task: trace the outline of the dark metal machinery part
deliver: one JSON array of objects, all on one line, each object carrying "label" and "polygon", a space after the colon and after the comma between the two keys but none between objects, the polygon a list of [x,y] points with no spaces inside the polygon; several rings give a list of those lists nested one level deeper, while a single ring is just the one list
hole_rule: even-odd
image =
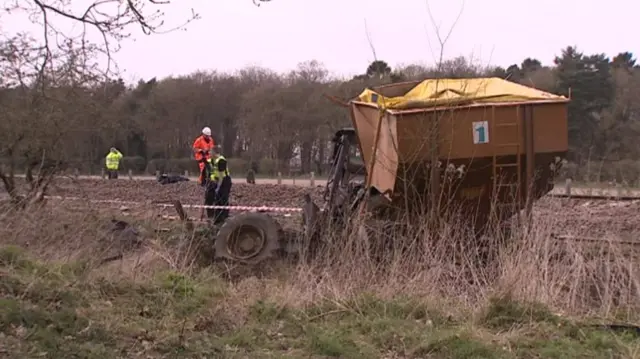
[{"label": "dark metal machinery part", "polygon": [[[351,128],[345,128],[336,132],[333,139],[332,164],[324,194],[323,212],[319,212],[316,205],[306,196],[303,208],[303,225],[306,238],[314,241],[321,240],[321,231],[343,229],[347,226],[352,214],[363,210],[367,215],[365,222],[369,223],[372,214],[375,218],[377,212],[387,206],[388,202],[386,198],[375,192],[365,188],[366,176],[366,169],[364,163],[358,163],[352,160],[351,155],[354,150],[360,150],[360,146],[355,129]],[[368,234],[372,231],[366,230]]]},{"label": "dark metal machinery part", "polygon": [[348,210],[355,208],[360,200],[364,197],[364,193],[362,185],[354,182],[354,177],[367,175],[363,165],[357,164],[352,162],[350,156],[353,149],[359,149],[359,143],[357,139],[357,135],[354,128],[345,128],[337,131],[333,139],[334,144],[332,156],[333,161],[324,195],[324,210],[329,212],[331,216],[335,218],[344,216]]},{"label": "dark metal machinery part", "polygon": [[303,221],[304,235],[307,240],[316,241],[320,239],[321,231],[330,228],[342,228],[348,210],[358,205],[353,202],[362,199],[362,186],[352,183],[354,172],[358,173],[357,166],[350,166],[349,156],[353,149],[359,146],[355,129],[351,128],[345,128],[336,132],[333,138],[332,162],[323,196],[322,212],[318,211],[318,206],[313,203],[307,195],[305,199],[305,204],[303,208]]},{"label": "dark metal machinery part", "polygon": [[341,181],[344,175],[345,169],[345,159],[349,150],[348,138],[344,136],[342,131],[338,131],[332,140],[333,144],[334,144],[332,154],[332,165],[329,174],[326,188],[324,193],[325,209],[331,208],[337,191],[341,184]]}]

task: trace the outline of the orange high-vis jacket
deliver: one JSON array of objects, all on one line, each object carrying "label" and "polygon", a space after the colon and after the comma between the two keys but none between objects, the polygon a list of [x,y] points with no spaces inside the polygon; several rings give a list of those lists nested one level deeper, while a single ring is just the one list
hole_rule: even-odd
[{"label": "orange high-vis jacket", "polygon": [[[210,158],[210,152],[214,147],[215,144],[213,138],[206,139],[202,134],[201,136],[197,137],[192,146],[194,151],[195,159],[199,161],[205,159],[205,160]],[[198,151],[205,151],[205,157],[203,158],[202,154]]]}]

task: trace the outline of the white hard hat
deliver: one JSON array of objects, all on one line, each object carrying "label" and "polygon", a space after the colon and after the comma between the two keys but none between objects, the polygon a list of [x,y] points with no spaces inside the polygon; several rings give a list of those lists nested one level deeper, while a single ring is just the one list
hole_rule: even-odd
[{"label": "white hard hat", "polygon": [[211,136],[211,129],[208,127],[204,127],[202,131],[202,135],[203,134],[207,136]]}]

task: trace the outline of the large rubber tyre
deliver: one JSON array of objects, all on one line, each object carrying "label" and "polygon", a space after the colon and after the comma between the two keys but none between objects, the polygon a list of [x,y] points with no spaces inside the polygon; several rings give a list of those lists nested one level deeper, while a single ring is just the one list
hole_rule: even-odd
[{"label": "large rubber tyre", "polygon": [[219,230],[214,245],[216,257],[220,257],[239,262],[250,264],[256,264],[272,256],[281,246],[281,240],[284,235],[281,225],[272,217],[264,213],[246,212],[248,213],[240,213],[226,220]]}]

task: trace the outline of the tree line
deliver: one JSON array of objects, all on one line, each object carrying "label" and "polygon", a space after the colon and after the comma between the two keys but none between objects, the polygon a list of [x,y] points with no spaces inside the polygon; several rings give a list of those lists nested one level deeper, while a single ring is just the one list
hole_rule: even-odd
[{"label": "tree line", "polygon": [[59,161],[86,172],[99,173],[109,147],[115,146],[125,154],[124,167],[139,172],[195,170],[196,166],[191,157],[191,144],[204,125],[211,127],[223,154],[231,160],[233,170],[243,172],[250,168],[259,173],[324,172],[329,150],[327,142],[336,130],[350,124],[347,111],[335,103],[335,99],[346,101],[360,93],[364,88],[389,83],[430,78],[500,77],[518,83],[571,97],[569,112],[570,161],[575,164],[572,170],[588,168],[601,179],[634,180],[638,177],[640,153],[636,140],[640,126],[640,69],[631,52],[622,52],[610,59],[603,54],[584,54],[574,47],[561,49],[550,67],[533,57],[507,67],[475,65],[462,57],[447,60],[436,66],[411,65],[394,68],[382,60],[372,62],[360,75],[347,79],[334,78],[318,61],[305,61],[288,73],[277,73],[266,68],[248,67],[233,73],[203,70],[182,76],[148,79],[129,86],[119,78],[107,80],[87,70],[87,63],[81,61],[84,49],[71,46],[49,56],[53,58],[45,69],[34,66],[43,50],[21,36],[0,42],[0,154],[4,172],[20,170],[45,158]]}]

